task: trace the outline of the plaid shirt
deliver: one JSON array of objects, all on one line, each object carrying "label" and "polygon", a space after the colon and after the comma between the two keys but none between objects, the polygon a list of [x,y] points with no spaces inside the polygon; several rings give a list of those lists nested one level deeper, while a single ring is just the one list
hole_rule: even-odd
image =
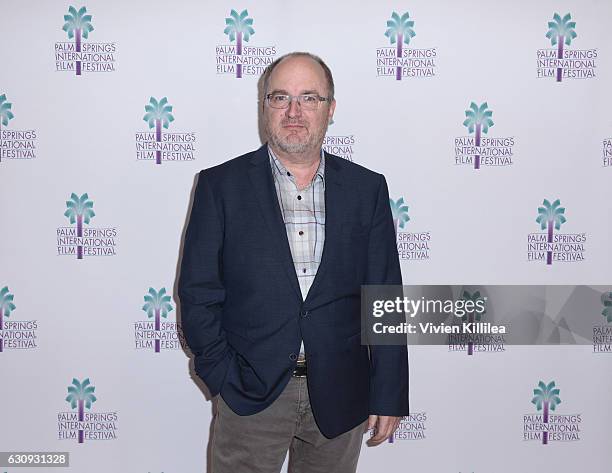
[{"label": "plaid shirt", "polygon": [[[325,207],[324,192],[325,188],[324,171],[324,154],[322,149],[320,164],[311,182],[306,188],[298,190],[294,177],[282,164],[268,146],[271,167],[278,199],[284,223],[295,269],[303,300],[305,300],[317,272],[321,259],[325,236]],[[304,346],[302,341],[298,363],[304,359]]]}]

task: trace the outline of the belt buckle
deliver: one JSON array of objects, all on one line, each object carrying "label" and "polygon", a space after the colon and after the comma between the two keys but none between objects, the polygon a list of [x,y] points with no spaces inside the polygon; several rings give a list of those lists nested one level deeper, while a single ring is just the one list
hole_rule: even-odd
[{"label": "belt buckle", "polygon": [[306,377],[307,374],[306,361],[303,355],[300,355],[298,359],[295,367],[292,373],[293,378],[294,377]]}]

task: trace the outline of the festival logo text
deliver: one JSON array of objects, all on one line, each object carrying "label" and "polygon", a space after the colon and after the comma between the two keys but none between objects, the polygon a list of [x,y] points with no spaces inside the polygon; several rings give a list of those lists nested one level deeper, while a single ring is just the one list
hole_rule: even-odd
[{"label": "festival logo text", "polygon": [[172,106],[168,104],[167,96],[159,100],[150,97],[149,102],[145,107],[145,113],[143,120],[147,123],[150,130],[154,129],[156,131],[136,132],[136,160],[155,160],[155,164],[160,164],[164,161],[194,161],[195,144],[196,138],[194,132],[163,132],[162,128],[167,130],[174,119]]},{"label": "festival logo text", "polygon": [[[354,135],[333,135],[327,134],[324,139],[322,147],[327,152],[351,161],[353,161],[354,149],[356,140]],[[331,126],[335,123],[332,119],[329,126]]]},{"label": "festival logo text", "polygon": [[[392,436],[388,439],[387,443],[395,443],[395,441],[416,440],[422,440],[426,439],[426,430],[427,416],[426,412],[414,412],[402,417],[398,427]],[[376,432],[375,429],[370,429],[370,437],[374,436]]]},{"label": "festival logo text", "polygon": [[580,427],[582,420],[582,414],[551,414],[551,411],[555,413],[557,406],[562,402],[559,396],[560,390],[556,386],[554,380],[547,384],[540,380],[538,386],[533,391],[533,396],[531,403],[535,405],[538,413],[534,414],[525,414],[523,417],[523,441],[540,441],[544,446],[554,441],[576,441],[580,440]]},{"label": "festival logo text", "polygon": [[585,243],[588,236],[584,233],[578,233],[572,234],[559,232],[561,225],[567,221],[565,214],[565,208],[560,206],[560,200],[558,199],[551,203],[548,199],[544,199],[542,206],[538,208],[538,214],[536,221],[545,232],[539,233],[531,233],[527,235],[527,257],[528,261],[546,261],[546,265],[551,265],[553,261],[562,262],[577,262],[584,261],[585,257]]},{"label": "festival logo text", "polygon": [[64,215],[69,221],[72,226],[57,228],[57,247],[58,255],[76,255],[76,259],[82,259],[86,256],[115,256],[117,229],[113,227],[91,227],[87,226],[96,215],[93,209],[94,204],[86,193],[80,196],[73,192],[66,204],[67,208]]},{"label": "festival logo text", "polygon": [[173,322],[167,321],[168,315],[173,310],[172,299],[170,295],[166,293],[166,288],[162,287],[158,292],[153,288],[149,288],[148,292],[144,297],[145,302],[141,309],[147,314],[148,320],[140,320],[134,323],[135,349],[148,349],[158,353],[162,350],[186,348],[186,344],[180,327],[177,322]]},{"label": "festival logo text", "polygon": [[603,140],[603,147],[602,151],[603,165],[604,167],[608,167],[612,166],[612,136],[611,138],[607,138]]},{"label": "festival logo text", "polygon": [[605,292],[601,297],[601,301],[603,308],[601,314],[606,324],[597,325],[593,327],[593,353],[612,353],[612,292]]},{"label": "festival logo text", "polygon": [[33,349],[37,348],[36,340],[37,320],[13,320],[12,313],[16,308],[14,301],[14,296],[9,290],[8,286],[4,286],[0,291],[0,353],[6,350],[19,349]]},{"label": "festival logo text", "polygon": [[397,247],[399,258],[403,260],[426,260],[430,258],[430,247],[431,233],[428,231],[414,232],[402,231],[410,219],[408,213],[409,207],[405,204],[402,196],[396,201],[389,198],[396,235]]},{"label": "festival logo text", "polygon": [[412,38],[416,36],[414,29],[414,21],[410,19],[408,11],[401,16],[395,10],[386,24],[388,29],[384,33],[392,46],[377,48],[376,53],[376,66],[377,76],[394,76],[397,81],[405,77],[434,77],[436,68],[435,60],[437,53],[436,48],[417,49],[404,47],[409,45]]},{"label": "festival logo text", "polygon": [[237,78],[241,78],[245,75],[256,76],[260,76],[268,65],[272,63],[276,54],[276,46],[266,46],[262,47],[246,46],[242,42],[249,42],[251,37],[255,32],[253,25],[253,19],[249,17],[248,12],[245,8],[240,14],[236,10],[232,9],[229,17],[225,18],[225,27],[224,32],[229,38],[230,44],[216,45],[216,70],[217,74],[232,74]]},{"label": "festival logo text", "polygon": [[36,131],[32,129],[28,130],[22,130],[4,129],[9,126],[9,121],[14,118],[12,107],[12,103],[7,100],[6,93],[0,96],[0,162],[4,159],[31,159],[36,158]]},{"label": "festival logo text", "polygon": [[58,412],[58,440],[78,440],[79,445],[86,440],[111,440],[117,438],[117,412],[91,412],[92,404],[98,400],[94,393],[95,388],[90,382],[89,378],[85,378],[82,382],[73,377],[72,384],[67,387],[68,396],[64,400],[70,404],[72,411]]},{"label": "festival logo text", "polygon": [[555,12],[552,21],[548,21],[548,28],[546,36],[550,41],[552,48],[542,49],[537,49],[537,78],[555,78],[557,83],[565,79],[587,79],[596,77],[595,71],[596,67],[597,49],[587,49],[581,50],[569,48],[573,39],[577,37],[575,30],[576,22],[571,21],[571,14],[567,13],[564,17]]},{"label": "festival logo text", "polygon": [[67,34],[69,42],[55,42],[55,53],[56,71],[65,71],[74,72],[78,77],[87,72],[113,72],[115,68],[115,59],[116,47],[115,43],[89,42],[83,41],[89,39],[89,33],[94,30],[92,23],[92,15],[88,14],[85,5],[78,10],[73,6],[69,6],[68,13],[64,15],[64,22],[63,29]]},{"label": "festival logo text", "polygon": [[455,137],[455,165],[470,165],[479,170],[481,166],[507,166],[513,164],[513,155],[514,137],[483,137],[482,134],[488,134],[489,128],[494,125],[492,118],[493,113],[485,102],[478,106],[475,102],[471,102],[470,107],[465,112],[466,119],[463,124],[471,135]]},{"label": "festival logo text", "polygon": [[[467,352],[467,355],[474,355],[475,352],[482,353],[500,353],[505,351],[505,338],[504,334],[492,333],[463,333],[459,334],[449,334],[449,351],[458,352]],[[485,307],[489,299],[481,294],[479,290],[472,293],[464,289],[461,299],[474,302],[475,306],[478,301],[483,301],[485,308],[482,312],[475,309],[466,310],[467,313],[460,318],[461,322],[469,324],[472,327],[481,323],[487,312]]]}]

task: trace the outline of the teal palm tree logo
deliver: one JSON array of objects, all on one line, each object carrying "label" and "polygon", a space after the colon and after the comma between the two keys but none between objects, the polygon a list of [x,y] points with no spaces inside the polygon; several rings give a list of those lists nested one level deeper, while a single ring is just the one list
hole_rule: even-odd
[{"label": "teal palm tree logo", "polygon": [[[67,387],[68,395],[65,399],[70,404],[72,409],[78,408],[78,418],[79,422],[84,422],[84,408],[91,409],[92,404],[97,400],[96,396],[94,395],[95,387],[90,384],[89,378],[84,379],[81,383],[78,379],[74,378],[73,377],[72,384]],[[83,443],[83,430],[79,428],[78,435],[78,443]]]},{"label": "teal palm tree logo", "polygon": [[403,229],[405,225],[410,219],[408,214],[409,206],[405,205],[403,197],[401,197],[396,201],[392,200],[394,199],[389,199],[394,226],[396,233],[401,229]]},{"label": "teal palm tree logo", "polygon": [[[147,122],[150,129],[155,127],[156,133],[156,142],[160,143],[162,139],[162,127],[168,129],[170,123],[175,120],[172,114],[173,108],[168,102],[167,97],[163,97],[161,100],[157,101],[154,97],[150,97],[149,104],[145,105],[145,113],[143,120]],[[161,164],[161,151],[156,149],[156,164]]]},{"label": "teal palm tree logo", "polygon": [[[491,118],[493,113],[492,111],[488,109],[488,105],[486,101],[479,106],[474,102],[471,102],[469,110],[465,110],[466,118],[463,123],[464,126],[468,128],[468,133],[475,133],[475,146],[480,148],[481,142],[481,133],[488,133],[488,129],[494,124]],[[477,152],[474,159],[474,169],[480,169],[480,156]]]},{"label": "teal palm tree logo", "polygon": [[0,97],[0,140],[1,138],[1,132],[2,126],[8,126],[9,120],[13,119],[14,116],[11,110],[12,106],[12,103],[8,102],[4,93]]},{"label": "teal palm tree logo", "polygon": [[[534,397],[531,402],[535,405],[538,411],[543,410],[543,423],[548,425],[549,417],[549,409],[553,411],[555,410],[557,405],[561,403],[561,399],[559,397],[560,390],[555,387],[555,382],[551,381],[548,385],[539,380],[538,387],[533,390]],[[542,438],[542,444],[548,444],[548,432],[544,431]]]},{"label": "teal palm tree logo", "polygon": [[[608,292],[601,295],[601,301],[604,307],[602,314],[608,323],[612,323],[612,292]],[[1,296],[1,291],[0,294]],[[0,320],[1,322],[1,317]]]},{"label": "teal palm tree logo", "polygon": [[[547,229],[547,243],[553,243],[553,228],[558,231],[562,224],[566,222],[566,217],[564,216],[565,208],[560,206],[560,200],[558,199],[551,204],[548,199],[543,199],[543,207],[538,207],[538,215],[536,222],[540,224],[540,228],[543,230]],[[547,251],[547,265],[552,265],[552,251]]]},{"label": "teal palm tree logo", "polygon": [[[239,14],[236,10],[232,9],[230,13],[230,17],[225,18],[225,22],[226,26],[224,30],[224,34],[228,35],[231,43],[232,42],[236,41],[236,52],[237,56],[241,56],[242,54],[243,41],[248,42],[250,38],[255,32],[252,26],[253,24],[253,19],[248,17],[248,11],[245,9]],[[242,64],[236,64],[236,78],[242,78]]]},{"label": "teal palm tree logo", "polygon": [[149,318],[154,317],[155,321],[155,329],[156,333],[155,346],[155,352],[160,352],[160,339],[159,335],[160,329],[160,317],[167,318],[169,311],[170,313],[173,309],[171,302],[171,296],[167,294],[164,286],[158,291],[150,287],[147,294],[144,297],[145,304],[143,305],[142,310],[146,312]]},{"label": "teal palm tree logo", "polygon": [[[8,286],[4,286],[0,291],[0,331],[4,330],[4,318],[10,317],[11,312],[17,308],[13,302],[15,296],[9,292]],[[4,339],[0,338],[0,352],[3,352],[3,340]]]},{"label": "teal palm tree logo", "polygon": [[[89,200],[88,194],[85,193],[79,197],[76,193],[72,193],[69,200],[66,203],[67,209],[64,214],[69,220],[71,225],[76,223],[77,227],[77,237],[83,237],[83,224],[89,224],[91,219],[96,215],[93,209],[93,201]],[[77,247],[77,259],[83,259],[83,247],[79,244]]]},{"label": "teal palm tree logo", "polygon": [[[85,5],[78,10],[71,5],[68,10],[68,14],[64,15],[64,19],[65,23],[62,29],[67,33],[69,39],[75,39],[75,49],[77,53],[81,53],[82,39],[87,39],[90,32],[94,30],[94,29],[91,23],[92,15],[88,14]],[[76,75],[81,75],[81,61],[76,61]]]},{"label": "teal palm tree logo", "polygon": [[[546,36],[551,42],[552,46],[557,46],[557,59],[563,59],[563,49],[564,45],[570,46],[571,42],[577,35],[574,29],[576,25],[575,21],[571,21],[571,16],[569,12],[562,18],[557,12],[553,16],[553,21],[548,21],[548,29]],[[556,82],[562,82],[562,68],[558,66],[557,71]]]},{"label": "teal palm tree logo", "polygon": [[11,110],[12,106],[12,103],[8,102],[5,94],[1,94],[0,97],[0,131],[2,126],[8,126],[10,120],[14,118],[14,115]]},{"label": "teal palm tree logo", "polygon": [[[409,13],[407,12],[400,16],[397,12],[393,11],[390,20],[387,21],[387,29],[385,34],[389,39],[391,44],[397,44],[396,54],[398,59],[403,57],[403,44],[409,45],[410,41],[416,34],[413,29],[414,25],[414,21],[409,19]],[[402,75],[401,72],[402,68],[399,64],[396,68],[396,80],[401,80]]]},{"label": "teal palm tree logo", "polygon": [[[476,322],[481,321],[482,316],[486,313],[486,309],[482,311],[471,310],[467,313],[461,317],[461,320],[468,323],[472,323]],[[466,301],[471,301],[475,303],[481,300],[486,300],[481,295],[480,291],[475,291],[474,293],[464,290],[462,295],[462,299]],[[473,349],[474,345],[472,341],[468,342],[468,346],[467,355],[473,355]]]},{"label": "teal palm tree logo", "polygon": [[14,118],[14,116],[11,110],[12,106],[12,103],[8,102],[4,93],[0,97],[0,140],[1,138],[1,132],[2,126],[8,126],[9,121]]}]

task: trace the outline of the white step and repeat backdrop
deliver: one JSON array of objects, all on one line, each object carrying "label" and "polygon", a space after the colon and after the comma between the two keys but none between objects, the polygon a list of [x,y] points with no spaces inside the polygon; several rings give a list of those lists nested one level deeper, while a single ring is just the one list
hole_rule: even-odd
[{"label": "white step and repeat backdrop", "polygon": [[[2,0],[0,84],[0,210],[2,234],[0,274],[0,451],[23,450],[70,451],[73,472],[188,473],[205,472],[212,411],[201,384],[193,378],[176,319],[176,273],[180,246],[196,172],[258,147],[257,80],[266,65],[283,53],[303,49],[323,56],[335,74],[338,107],[325,144],[329,151],[387,175],[396,224],[405,284],[612,284],[612,117],[612,43],[608,34],[612,5],[608,0],[486,2],[474,0],[345,2],[228,1],[92,1],[77,5],[60,1]],[[607,473],[612,470],[612,313],[603,300],[592,313],[578,314],[594,325],[592,342],[564,347],[497,346],[468,353],[466,347],[411,347],[411,414],[392,442],[362,451],[359,472],[395,471],[500,473],[522,471]],[[0,468],[1,472],[43,470]]]}]

